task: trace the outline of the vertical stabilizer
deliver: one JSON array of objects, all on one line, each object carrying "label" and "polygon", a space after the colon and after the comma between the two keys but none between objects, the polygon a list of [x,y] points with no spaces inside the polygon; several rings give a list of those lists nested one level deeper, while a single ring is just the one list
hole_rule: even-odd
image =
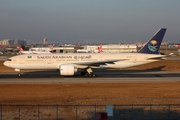
[{"label": "vertical stabilizer", "polygon": [[158,52],[161,45],[161,43],[165,34],[166,30],[166,28],[163,28],[159,29],[149,41],[140,49],[138,53],[153,54],[157,54],[160,52]]},{"label": "vertical stabilizer", "polygon": [[101,52],[103,52],[102,49],[102,45],[98,46],[98,50],[99,54]]},{"label": "vertical stabilizer", "polygon": [[54,48],[54,45],[52,45],[50,49],[51,52]]},{"label": "vertical stabilizer", "polygon": [[23,48],[21,47],[23,46],[19,46],[19,50],[20,52],[24,52]]}]

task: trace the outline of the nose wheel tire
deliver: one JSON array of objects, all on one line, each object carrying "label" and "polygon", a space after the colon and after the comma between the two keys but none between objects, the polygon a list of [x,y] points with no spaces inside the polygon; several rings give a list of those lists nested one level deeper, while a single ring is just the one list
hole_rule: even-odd
[{"label": "nose wheel tire", "polygon": [[19,72],[18,74],[19,78],[21,75]]}]

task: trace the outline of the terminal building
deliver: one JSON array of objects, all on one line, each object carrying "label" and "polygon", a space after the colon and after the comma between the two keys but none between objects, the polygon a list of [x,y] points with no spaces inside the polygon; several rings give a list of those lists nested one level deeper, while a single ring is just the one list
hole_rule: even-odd
[{"label": "terminal building", "polygon": [[[75,47],[70,47],[64,46],[66,47],[54,47],[53,51],[51,52],[56,53],[74,53],[75,51]],[[35,47],[31,48],[31,50],[36,51],[47,51],[45,52],[50,51],[51,51],[50,47],[51,48],[51,46],[49,47]]]},{"label": "terminal building", "polygon": [[130,52],[137,52],[137,45],[133,44],[107,44],[105,45],[98,45],[100,46],[96,45],[89,45],[83,46],[84,49],[90,51],[94,52],[98,51],[98,47],[102,46],[102,51],[105,52],[112,53],[127,52],[125,53]]},{"label": "terminal building", "polygon": [[[77,46],[63,46],[57,47],[55,46],[53,50],[54,53],[76,53],[79,49],[81,53],[85,53],[89,52],[96,53],[98,52],[98,47],[102,46],[102,50],[103,52],[114,53],[135,53],[139,51],[139,49],[144,45],[139,46],[135,44],[106,44],[102,45],[93,45]],[[180,44],[176,44],[178,45],[161,45],[159,52],[163,54],[165,54],[169,55],[171,53],[176,54],[176,55],[180,53]],[[35,47],[31,48],[32,50],[39,51],[50,51],[50,47],[53,45],[49,45],[48,47]]]},{"label": "terminal building", "polygon": [[[108,44],[106,45],[102,45],[102,51],[105,52],[113,53],[116,52],[116,53],[121,52],[137,52],[137,46],[134,44],[128,44],[130,45],[122,44]],[[53,52],[56,53],[72,53],[77,52],[78,48],[79,49],[83,50],[82,49],[89,52],[98,52],[98,47],[100,46],[96,45],[88,45],[79,47],[73,46],[68,46],[54,47]],[[31,50],[38,51],[50,51],[50,48],[51,46],[47,47],[35,47],[31,48]]]},{"label": "terminal building", "polygon": [[102,50],[106,52],[111,52],[109,53],[114,52],[112,53],[116,52],[114,53],[123,52],[127,53],[128,51],[128,53],[131,52],[137,52],[137,45],[133,44],[109,44],[107,45],[102,45]]}]

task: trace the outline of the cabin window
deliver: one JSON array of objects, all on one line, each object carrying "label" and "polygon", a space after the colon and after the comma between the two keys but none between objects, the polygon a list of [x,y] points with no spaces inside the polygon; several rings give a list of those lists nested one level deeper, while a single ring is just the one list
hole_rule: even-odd
[{"label": "cabin window", "polygon": [[27,56],[27,58],[32,58],[32,56]]},{"label": "cabin window", "polygon": [[7,59],[6,61],[13,61],[11,59]]},{"label": "cabin window", "polygon": [[127,56],[127,58],[132,58],[132,56]]}]

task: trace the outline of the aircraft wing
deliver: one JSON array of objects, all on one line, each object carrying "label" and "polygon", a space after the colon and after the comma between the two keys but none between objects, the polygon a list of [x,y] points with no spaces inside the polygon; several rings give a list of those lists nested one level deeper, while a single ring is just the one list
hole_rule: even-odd
[{"label": "aircraft wing", "polygon": [[123,61],[128,59],[118,59],[116,60],[106,60],[98,61],[84,62],[74,63],[77,65],[90,66],[97,66],[109,64],[116,64],[113,62]]}]

